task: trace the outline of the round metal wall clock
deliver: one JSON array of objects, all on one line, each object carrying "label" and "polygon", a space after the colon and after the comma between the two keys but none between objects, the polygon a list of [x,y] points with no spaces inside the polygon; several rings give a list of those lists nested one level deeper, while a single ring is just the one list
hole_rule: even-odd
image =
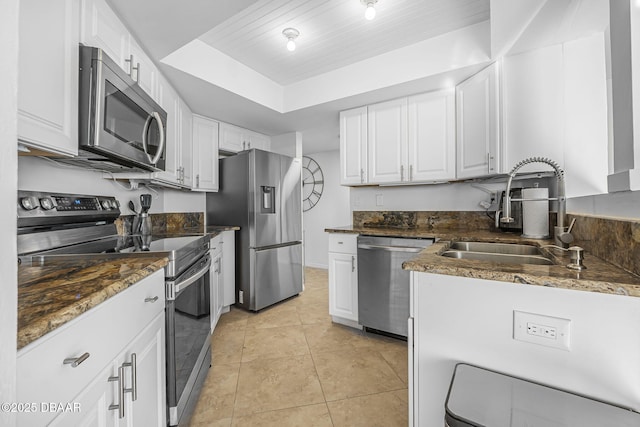
[{"label": "round metal wall clock", "polygon": [[303,155],[302,164],[303,202],[303,208],[305,212],[311,209],[318,203],[322,195],[324,187],[324,178],[323,173],[318,163],[313,159]]}]

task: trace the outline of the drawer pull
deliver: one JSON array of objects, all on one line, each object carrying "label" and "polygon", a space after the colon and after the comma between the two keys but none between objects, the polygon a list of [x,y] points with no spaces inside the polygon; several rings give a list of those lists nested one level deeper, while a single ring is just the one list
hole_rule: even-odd
[{"label": "drawer pull", "polygon": [[160,298],[157,296],[153,297],[149,297],[145,298],[144,302],[156,303],[155,302]]},{"label": "drawer pull", "polygon": [[124,375],[124,366],[120,366],[118,369],[118,376],[114,377],[112,376],[108,378],[109,382],[118,381],[118,392],[119,404],[112,404],[107,408],[110,410],[119,410],[119,418],[124,418],[125,414],[124,397],[125,390]]},{"label": "drawer pull", "polygon": [[63,364],[69,364],[74,368],[78,366],[91,356],[88,352],[86,352],[80,356],[76,358],[68,358],[64,359]]},{"label": "drawer pull", "polygon": [[336,242],[341,245],[345,243],[341,241],[340,241]]}]

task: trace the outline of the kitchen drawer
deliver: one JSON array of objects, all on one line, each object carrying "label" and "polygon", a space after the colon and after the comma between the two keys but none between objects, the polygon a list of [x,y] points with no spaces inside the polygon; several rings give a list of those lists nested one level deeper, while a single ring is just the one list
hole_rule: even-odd
[{"label": "kitchen drawer", "polygon": [[357,252],[357,234],[329,233],[329,252],[356,254]]},{"label": "kitchen drawer", "polygon": [[[17,402],[36,402],[45,402],[68,403],[114,360],[119,353],[160,313],[164,312],[164,270],[160,270],[69,322],[18,351],[17,358]],[[39,413],[19,414],[19,425],[43,425],[56,414]],[[63,364],[63,360],[67,358],[78,357],[86,352],[91,355],[75,368],[68,364]],[[154,298],[159,297],[155,302],[145,302],[145,298]]]}]

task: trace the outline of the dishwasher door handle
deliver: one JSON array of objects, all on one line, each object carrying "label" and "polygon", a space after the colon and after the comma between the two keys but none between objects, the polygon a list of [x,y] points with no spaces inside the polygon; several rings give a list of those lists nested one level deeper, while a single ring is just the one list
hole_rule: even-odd
[{"label": "dishwasher door handle", "polygon": [[391,246],[380,245],[364,244],[359,244],[357,249],[375,250],[379,250],[391,252],[397,252],[416,253],[420,252],[425,248],[417,247],[413,247]]}]

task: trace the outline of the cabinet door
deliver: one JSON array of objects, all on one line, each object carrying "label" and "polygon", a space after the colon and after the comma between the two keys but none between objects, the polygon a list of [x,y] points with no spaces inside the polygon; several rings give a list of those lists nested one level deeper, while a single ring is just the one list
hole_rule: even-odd
[{"label": "cabinet door", "polygon": [[159,102],[158,89],[158,78],[159,74],[155,65],[133,38],[130,38],[130,44],[129,59],[127,68],[127,71],[134,80],[138,82],[139,86],[157,102]]},{"label": "cabinet door", "polygon": [[217,290],[216,305],[215,309],[216,325],[223,311],[224,305],[224,288],[223,259],[223,254],[221,251],[213,261],[214,268],[214,272],[212,272],[218,276],[217,282],[218,284]]},{"label": "cabinet door", "polygon": [[403,182],[408,178],[407,162],[407,99],[404,98],[368,106],[368,173],[369,183]]},{"label": "cabinet door", "polygon": [[446,91],[417,95],[408,98],[408,160],[409,166],[407,180],[412,182],[455,179],[455,99],[453,90]]},{"label": "cabinet door", "polygon": [[199,116],[194,116],[193,121],[193,167],[194,181],[192,189],[202,191],[218,191],[218,144],[219,126],[218,122]]},{"label": "cabinet door", "polygon": [[162,177],[166,180],[170,182],[178,183],[180,174],[180,162],[181,152],[180,139],[181,135],[180,128],[181,128],[179,108],[180,99],[166,81],[162,81],[161,86],[162,100],[161,104],[167,114],[166,134],[165,157],[165,171],[161,173]]},{"label": "cabinet door", "polygon": [[213,332],[222,312],[224,301],[223,291],[224,291],[221,279],[222,253],[219,247],[215,253],[212,249],[212,259],[210,275],[210,308],[211,330],[211,334]]},{"label": "cabinet door", "polygon": [[113,375],[113,368],[110,364],[109,367],[99,374],[94,381],[83,390],[70,402],[72,410],[63,412],[58,416],[48,425],[52,427],[62,427],[73,426],[82,427],[105,426],[112,426],[118,424],[118,410],[108,409],[111,404],[117,404],[117,392],[108,378]]},{"label": "cabinet door", "polygon": [[67,0],[56,2],[37,0],[22,0],[19,4],[19,36],[20,46],[18,60],[18,139],[29,146],[52,153],[72,156],[78,154],[78,41],[79,8],[77,1]]},{"label": "cabinet door", "polygon": [[268,151],[270,148],[270,138],[266,135],[261,134],[256,132],[249,132],[247,140],[248,140],[248,144],[247,148],[249,149],[253,148],[260,149]]},{"label": "cabinet door", "polygon": [[180,133],[178,138],[179,142],[180,156],[180,168],[179,180],[185,187],[190,188],[193,186],[193,179],[194,175],[193,166],[193,140],[192,136],[193,130],[193,116],[191,111],[182,99],[178,99],[178,120],[180,124]]},{"label": "cabinet door", "polygon": [[368,182],[367,175],[367,107],[362,107],[350,110],[340,112],[340,149],[341,185],[351,185],[364,184]]},{"label": "cabinet door", "polygon": [[329,252],[329,311],[331,315],[358,322],[358,302],[357,269],[357,256],[353,254],[337,253]]},{"label": "cabinet door", "polygon": [[242,129],[232,125],[225,123],[220,123],[219,134],[219,149],[224,151],[233,152],[238,152],[246,149],[243,147],[244,137]]},{"label": "cabinet door", "polygon": [[502,172],[500,155],[499,110],[499,99],[498,62],[488,67],[456,87],[457,127],[457,178],[465,178],[490,175]]},{"label": "cabinet door", "polygon": [[106,54],[122,67],[129,74],[129,65],[125,60],[129,58],[130,40],[130,33],[121,21],[104,0],[82,0],[81,29],[81,40],[85,45],[102,48]]},{"label": "cabinet door", "polygon": [[222,266],[223,294],[223,307],[227,307],[236,303],[235,296],[235,231],[231,230],[222,232],[223,240],[222,251],[223,249]]},{"label": "cabinet door", "polygon": [[[136,399],[134,400],[133,392],[125,392],[125,418],[119,423],[130,427],[143,426],[153,426],[162,427],[166,426],[166,377],[165,354],[165,324],[164,313],[160,313],[145,330],[141,332],[119,359],[120,363],[132,363],[132,355],[135,354],[135,371]],[[125,366],[124,372],[126,388],[132,388],[134,381],[134,371],[133,366]]]}]

